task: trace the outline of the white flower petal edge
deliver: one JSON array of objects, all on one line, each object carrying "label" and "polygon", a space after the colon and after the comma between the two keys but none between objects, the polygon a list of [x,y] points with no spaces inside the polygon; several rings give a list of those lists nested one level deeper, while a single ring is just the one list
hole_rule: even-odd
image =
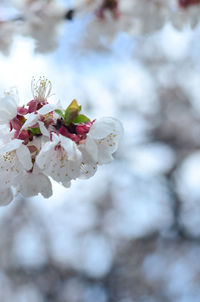
[{"label": "white flower petal edge", "polygon": [[40,121],[38,122],[40,130],[43,136],[44,135],[46,137],[50,138],[50,134],[46,127],[45,126],[43,122]]},{"label": "white flower petal edge", "polygon": [[11,89],[5,92],[4,95],[0,97],[0,124],[2,124],[9,123],[17,114],[17,107],[19,103],[19,100],[17,91],[15,88],[11,88]]},{"label": "white flower petal edge", "polygon": [[113,160],[112,154],[117,150],[119,143],[121,137],[123,133],[123,128],[121,124],[117,119],[109,117],[105,117],[95,121],[88,134],[88,136],[85,143],[85,153],[86,151],[89,157],[89,154],[92,160],[92,161],[97,163],[98,164],[103,164],[108,163]]},{"label": "white flower petal edge", "polygon": [[19,139],[14,139],[12,140],[8,143],[0,148],[0,154],[2,154],[16,150],[22,145],[23,141]]},{"label": "white flower petal edge", "polygon": [[16,154],[20,162],[24,168],[24,169],[28,171],[31,170],[32,166],[33,166],[30,152],[28,148],[24,145],[23,144],[16,150]]},{"label": "white flower petal edge", "polygon": [[21,131],[27,128],[32,126],[38,122],[40,118],[41,115],[44,115],[49,113],[57,108],[56,105],[48,104],[46,105],[45,105],[40,109],[37,111],[37,114],[33,113],[35,112],[26,115],[26,119],[27,119],[25,123],[23,125],[21,129]]},{"label": "white flower petal edge", "polygon": [[0,206],[5,206],[7,205],[12,201],[14,196],[13,197],[13,193],[11,189],[9,188],[4,188],[6,189],[1,189],[0,192]]},{"label": "white flower petal edge", "polygon": [[[80,174],[79,178],[82,179],[87,179],[91,177],[96,173],[97,169],[97,163],[95,161],[91,160],[91,156],[85,149],[85,147],[82,143],[79,147],[80,152],[81,150],[82,155],[82,159],[80,169]],[[96,151],[96,147],[95,150],[93,151]]]},{"label": "white flower petal edge", "polygon": [[39,115],[43,115],[47,114],[52,111],[56,109],[58,107],[54,104],[48,104],[44,105],[40,110],[39,108],[38,112]]},{"label": "white flower petal edge", "polygon": [[42,149],[36,158],[36,162],[38,166],[42,171],[46,175],[52,177],[56,181],[62,183],[66,187],[70,187],[70,181],[77,178],[80,174],[81,154],[76,145],[73,141],[65,137],[56,135],[53,132],[52,137],[52,141],[45,143]]},{"label": "white flower petal edge", "polygon": [[117,119],[109,117],[105,117],[95,121],[89,132],[85,141],[78,147],[82,154],[82,160],[80,170],[81,168],[81,173],[79,178],[88,178],[92,177],[95,173],[97,169],[98,164],[103,164],[111,162],[113,158],[112,154],[117,150],[120,139],[123,133],[123,128],[121,124]]},{"label": "white flower petal edge", "polygon": [[4,147],[0,148],[0,163],[1,171],[0,169],[1,188],[5,189],[10,187],[16,179],[20,179],[21,174],[25,170],[30,170],[32,167],[32,163],[30,153],[28,148],[24,145],[22,140],[14,139],[6,145]]},{"label": "white flower petal edge", "polygon": [[24,197],[32,197],[37,195],[40,193],[44,198],[48,198],[53,194],[51,182],[48,177],[41,172],[38,168],[34,168],[32,172],[31,173],[27,172],[24,172],[21,177],[20,180],[17,181],[15,185],[17,192],[21,193]]}]

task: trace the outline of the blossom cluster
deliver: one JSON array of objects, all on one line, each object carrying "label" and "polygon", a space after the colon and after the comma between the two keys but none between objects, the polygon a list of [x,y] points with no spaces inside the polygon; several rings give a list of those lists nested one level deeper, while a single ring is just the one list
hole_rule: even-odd
[{"label": "blossom cluster", "polygon": [[59,101],[57,104],[49,104],[48,99],[51,94],[51,82],[43,77],[38,80],[33,79],[32,84],[33,99],[23,106],[19,106],[19,98],[15,87],[5,92],[0,99],[0,122],[1,136],[0,159],[0,191],[1,197],[0,204],[5,205],[12,201],[14,193],[20,192],[23,196],[27,197],[34,196],[40,193],[46,198],[49,198],[52,194],[51,178],[66,187],[70,187],[71,181],[80,178],[88,178],[94,175],[97,169],[98,165],[109,163],[113,158],[112,154],[117,150],[120,138],[123,131],[121,124],[117,119],[110,117],[105,117],[98,119],[91,120],[85,115],[81,113],[82,109],[75,100],[64,110]]},{"label": "blossom cluster", "polygon": [[186,25],[194,27],[198,24],[200,11],[200,0],[107,0],[77,0],[65,7],[60,0],[11,0],[11,4],[18,10],[17,17],[12,20],[4,20],[3,15],[0,16],[0,49],[4,54],[8,54],[10,46],[15,34],[21,34],[33,38],[35,42],[35,49],[37,52],[44,53],[52,51],[57,47],[62,23],[66,20],[71,20],[75,17],[78,18],[83,15],[93,14],[93,16],[88,23],[87,31],[87,35],[84,35],[84,42],[80,44],[89,46],[94,45],[103,37],[106,42],[112,41],[120,31],[126,32],[131,35],[134,34],[149,34],[159,30],[168,22],[171,22],[174,27],[178,29],[182,29]]},{"label": "blossom cluster", "polygon": [[97,17],[92,19],[88,24],[87,29],[87,34],[86,38],[83,42],[83,45],[88,48],[98,47],[104,45],[110,45],[114,40],[120,31],[125,32],[130,35],[145,35],[152,34],[162,29],[166,23],[171,23],[174,28],[181,30],[187,26],[193,28],[198,25],[200,10],[200,0],[120,0],[116,1],[112,0],[102,0],[100,1],[96,0],[96,2],[100,2],[99,7],[95,12]]}]

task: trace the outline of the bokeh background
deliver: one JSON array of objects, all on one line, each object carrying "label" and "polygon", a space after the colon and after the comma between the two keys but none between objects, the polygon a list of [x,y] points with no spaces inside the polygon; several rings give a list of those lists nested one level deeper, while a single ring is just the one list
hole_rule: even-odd
[{"label": "bokeh background", "polygon": [[[44,75],[51,80],[56,96],[66,107],[74,97],[80,102],[86,114],[92,118],[103,116],[113,116],[121,120],[124,128],[124,135],[114,161],[108,165],[101,166],[94,177],[88,180],[76,180],[68,190],[53,182],[54,195],[47,200],[39,196],[27,199],[19,195],[15,199],[9,206],[0,208],[0,302],[200,302],[200,41],[200,25],[192,29],[188,26],[179,31],[168,22],[160,30],[148,35],[136,36],[119,31],[114,40],[107,45],[103,39],[100,44],[94,46],[86,37],[87,26],[91,16],[84,16],[62,24],[58,45],[55,50],[45,54],[35,52],[35,43],[32,38],[15,35],[8,56],[0,52],[0,91],[13,86],[18,87],[21,103],[26,103],[32,98],[30,84],[32,76]],[[15,8],[7,7],[5,0],[2,7],[4,14],[9,18],[15,14]]]}]

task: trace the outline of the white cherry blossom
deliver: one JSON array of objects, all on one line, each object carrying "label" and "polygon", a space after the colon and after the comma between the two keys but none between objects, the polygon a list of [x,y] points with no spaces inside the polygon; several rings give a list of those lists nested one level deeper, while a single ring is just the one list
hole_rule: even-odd
[{"label": "white cherry blossom", "polygon": [[1,134],[0,139],[0,195],[1,193],[0,205],[6,205],[11,202],[14,196],[13,192],[20,193],[25,197],[29,197],[41,194],[45,198],[49,198],[52,194],[52,186],[49,177],[66,187],[70,187],[71,181],[80,178],[88,178],[94,175],[97,169],[98,164],[108,163],[113,159],[112,155],[117,150],[120,137],[122,133],[122,127],[119,121],[113,118],[108,117],[91,121],[88,117],[81,113],[82,108],[75,99],[71,103],[66,109],[62,108],[59,103],[53,105],[48,103],[46,99],[50,96],[51,88],[50,81],[44,78],[40,78],[36,83],[32,85],[34,99],[21,107],[18,107],[18,97],[15,89],[12,89],[1,98],[0,125]]},{"label": "white cherry blossom", "polygon": [[30,197],[38,195],[39,193],[45,198],[49,198],[52,194],[52,186],[51,182],[47,176],[43,174],[37,166],[33,166],[35,167],[31,173],[26,171],[24,171],[20,178],[15,184],[15,185],[17,192],[21,193],[24,197]]},{"label": "white cherry blossom", "polygon": [[112,154],[117,150],[120,138],[121,138],[123,131],[122,125],[117,119],[109,117],[104,117],[94,122],[88,134],[85,142],[82,145],[81,143],[79,148],[83,154],[83,158],[81,168],[81,177],[85,177],[87,178],[92,176],[96,171],[96,166],[99,164],[105,164],[111,162],[113,158]]},{"label": "white cherry blossom", "polygon": [[57,44],[58,36],[59,34],[60,24],[64,19],[65,14],[66,10],[64,6],[58,1],[37,0],[31,1],[22,1],[13,1],[16,6],[22,14],[24,19],[24,23],[21,30],[23,35],[32,37],[36,41],[36,46],[35,48],[37,52],[45,53],[50,51],[56,48]]},{"label": "white cherry blossom", "polygon": [[70,187],[70,181],[77,178],[80,174],[81,154],[76,145],[73,141],[66,137],[52,133],[52,141],[45,143],[42,149],[36,159],[36,162],[38,166],[42,171],[45,175],[50,176],[56,181],[62,183],[66,187]]},{"label": "white cherry blossom", "polygon": [[[36,112],[31,113],[26,115],[26,121],[23,125],[21,129],[22,130],[32,126],[37,123],[40,119],[42,115],[45,115],[51,112],[57,108],[57,106],[52,104],[48,104],[46,105],[45,105],[35,113]],[[41,127],[43,131],[45,131],[42,124],[40,122],[40,129]]]},{"label": "white cherry blossom", "polygon": [[14,139],[4,146],[0,148],[0,177],[1,181],[0,184],[0,188],[1,196],[0,205],[4,205],[9,203],[13,199],[12,195],[11,186],[15,183],[20,180],[21,174],[25,171],[29,171],[32,167],[31,155],[28,148],[24,145],[22,140]]},{"label": "white cherry blossom", "polygon": [[4,93],[0,98],[0,124],[5,124],[10,122],[17,114],[17,107],[19,103],[19,99],[18,94],[16,88],[12,88],[9,90],[4,92]]},{"label": "white cherry blossom", "polygon": [[37,81],[34,77],[32,78],[31,87],[32,93],[35,100],[39,101],[43,101],[48,99],[51,95],[52,86],[51,81],[44,77],[40,77]]}]

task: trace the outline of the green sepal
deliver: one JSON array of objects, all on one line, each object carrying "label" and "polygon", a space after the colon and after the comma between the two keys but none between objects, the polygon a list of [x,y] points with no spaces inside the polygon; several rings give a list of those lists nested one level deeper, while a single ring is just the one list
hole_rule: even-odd
[{"label": "green sepal", "polygon": [[81,114],[80,113],[77,117],[72,120],[72,122],[76,124],[77,122],[77,124],[81,123],[90,122],[90,119],[86,116]]},{"label": "green sepal", "polygon": [[38,135],[42,134],[40,128],[38,127],[36,128],[29,128],[29,129],[33,135]]},{"label": "green sepal", "polygon": [[65,116],[63,112],[59,109],[56,109],[55,112],[56,113],[62,117],[64,120],[64,116]]},{"label": "green sepal", "polygon": [[73,109],[69,109],[71,110],[66,110],[65,113],[64,120],[66,125],[69,125],[73,120],[74,119],[78,116],[78,114],[77,110]]}]

